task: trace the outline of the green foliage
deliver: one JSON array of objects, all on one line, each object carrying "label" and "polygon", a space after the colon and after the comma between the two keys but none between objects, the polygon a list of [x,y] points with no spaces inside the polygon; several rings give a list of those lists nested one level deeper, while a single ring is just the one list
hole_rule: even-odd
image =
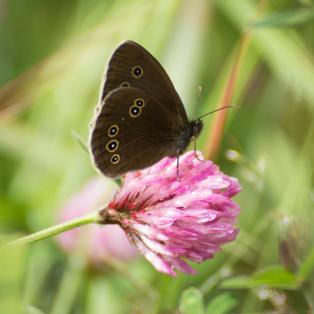
[{"label": "green foliage", "polygon": [[25,313],[28,314],[44,314],[44,312],[40,310],[39,309],[29,305],[29,306],[26,307],[26,309]]},{"label": "green foliage", "polygon": [[[34,1],[5,0],[1,2],[0,19],[0,228],[3,240],[18,234],[27,234],[54,224],[64,203],[96,174],[89,157],[82,148],[88,141],[88,125],[92,117],[105,64],[112,51],[121,40],[130,39],[138,41],[154,54],[166,68],[185,104],[191,118],[216,108],[229,76],[242,36],[247,33],[250,41],[241,61],[232,102],[238,108],[230,111],[219,153],[216,161],[224,171],[239,178],[243,189],[237,198],[241,211],[238,224],[240,232],[235,242],[226,246],[214,259],[195,266],[199,270],[196,276],[181,275],[171,278],[158,273],[143,258],[122,267],[106,265],[100,269],[92,269],[82,251],[68,253],[60,250],[56,241],[47,240],[0,255],[0,313],[73,313],[77,314],[118,313],[267,313],[303,313],[313,311],[314,277],[313,181],[314,147],[314,66],[312,61],[313,43],[313,0],[287,1],[218,0],[214,1],[146,0],[102,0]],[[215,114],[204,119],[205,127],[197,144],[198,148],[205,151]],[[203,89],[199,105],[195,108],[198,85]]]},{"label": "green foliage", "polygon": [[263,19],[254,22],[249,25],[250,27],[254,28],[273,27],[292,26],[302,24],[313,20],[314,16],[314,9],[302,9],[298,10],[295,10],[273,14]]},{"label": "green foliage", "polygon": [[311,249],[308,254],[300,265],[298,273],[298,278],[301,283],[307,280],[313,274],[314,270],[314,249]]},{"label": "green foliage", "polygon": [[275,266],[259,270],[258,272],[249,276],[244,276],[231,278],[224,281],[220,286],[224,288],[237,289],[258,288],[263,287],[271,288],[290,289],[294,289],[298,288],[297,278],[292,274],[286,270],[281,266]]},{"label": "green foliage", "polygon": [[213,298],[207,306],[206,310],[206,314],[223,314],[232,313],[233,308],[236,306],[237,302],[235,298],[233,297],[228,293],[222,293],[217,296]]},{"label": "green foliage", "polygon": [[[22,307],[20,286],[21,287],[23,275],[23,266],[25,262],[25,248],[17,247],[16,248],[8,250],[3,254],[0,253],[0,297],[1,310],[6,313],[18,313]],[[9,238],[1,238],[2,246]]]},{"label": "green foliage", "polygon": [[182,314],[205,314],[203,300],[201,292],[196,288],[192,287],[191,287],[183,291],[180,301],[179,308],[179,309]]}]

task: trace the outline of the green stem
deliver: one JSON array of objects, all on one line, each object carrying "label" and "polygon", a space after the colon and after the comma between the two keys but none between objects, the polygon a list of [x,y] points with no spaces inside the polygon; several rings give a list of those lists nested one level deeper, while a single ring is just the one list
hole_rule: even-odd
[{"label": "green stem", "polygon": [[14,246],[26,244],[45,239],[59,234],[72,229],[76,228],[80,226],[89,224],[94,223],[99,223],[103,222],[103,218],[100,216],[99,212],[93,212],[83,216],[69,220],[65,222],[61,223],[45,229],[26,236],[20,238],[10,242],[3,246],[0,250],[6,248]]}]

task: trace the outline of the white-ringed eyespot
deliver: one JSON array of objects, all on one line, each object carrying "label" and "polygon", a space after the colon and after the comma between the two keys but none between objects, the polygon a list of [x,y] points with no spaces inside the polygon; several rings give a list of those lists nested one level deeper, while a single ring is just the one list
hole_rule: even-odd
[{"label": "white-ringed eyespot", "polygon": [[111,125],[108,130],[108,137],[112,137],[111,138],[116,136],[119,132],[119,128],[117,124],[113,124],[115,125]]},{"label": "white-ringed eyespot", "polygon": [[119,145],[119,141],[115,139],[111,140],[106,144],[106,147],[107,151],[111,153],[116,151],[118,149]]},{"label": "white-ringed eyespot", "polygon": [[135,106],[141,107],[141,108],[145,106],[145,102],[144,99],[140,98],[136,98],[138,99],[135,99],[133,105],[134,103],[134,107]]},{"label": "white-ringed eyespot", "polygon": [[116,164],[119,163],[120,159],[120,155],[119,154],[116,154],[112,155],[112,156],[110,160],[112,164]]},{"label": "white-ringed eyespot", "polygon": [[142,67],[138,65],[137,65],[133,67],[131,72],[133,77],[136,79],[138,79],[143,76],[144,72]]},{"label": "white-ringed eyespot", "polygon": [[130,107],[129,110],[129,115],[133,118],[137,118],[141,113],[141,108],[137,106],[134,106],[134,105]]}]

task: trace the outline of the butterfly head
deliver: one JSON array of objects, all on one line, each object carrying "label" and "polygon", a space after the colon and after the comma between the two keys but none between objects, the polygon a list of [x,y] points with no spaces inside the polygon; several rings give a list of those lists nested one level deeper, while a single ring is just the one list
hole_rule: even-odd
[{"label": "butterfly head", "polygon": [[191,121],[192,136],[195,138],[197,138],[199,135],[203,127],[203,123],[201,119],[196,119],[198,120]]}]

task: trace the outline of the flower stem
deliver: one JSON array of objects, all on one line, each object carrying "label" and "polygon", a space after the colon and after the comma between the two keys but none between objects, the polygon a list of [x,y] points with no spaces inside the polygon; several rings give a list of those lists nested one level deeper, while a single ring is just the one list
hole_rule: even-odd
[{"label": "flower stem", "polygon": [[99,213],[100,212],[93,212],[83,216],[69,220],[65,222],[55,225],[45,229],[26,236],[20,238],[12,241],[3,246],[0,250],[6,248],[30,243],[48,238],[78,227],[84,225],[95,223],[99,223],[103,220]]}]

